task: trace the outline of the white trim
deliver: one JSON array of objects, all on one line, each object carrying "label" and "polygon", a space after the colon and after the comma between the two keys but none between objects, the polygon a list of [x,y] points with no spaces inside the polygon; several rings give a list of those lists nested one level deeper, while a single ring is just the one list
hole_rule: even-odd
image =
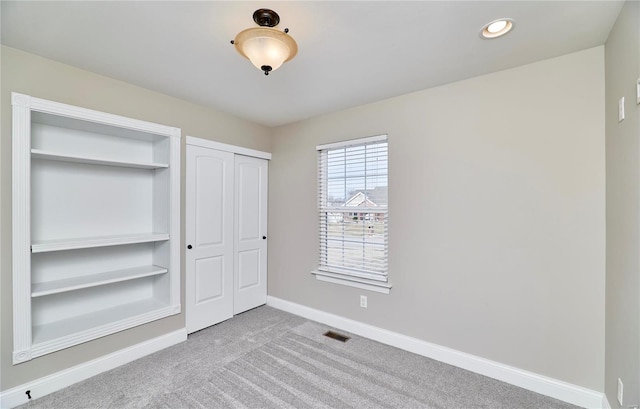
[{"label": "white trim", "polygon": [[[181,283],[181,264],[180,260],[181,254],[181,165],[181,149],[180,145],[181,133],[181,129],[177,128],[173,128],[175,137],[170,139],[170,156],[169,160],[173,167],[169,177],[169,223],[168,223],[170,238],[169,245],[170,287],[169,299],[170,305],[180,305]],[[181,312],[178,309],[177,313]]]},{"label": "white trim", "polygon": [[349,140],[326,144],[316,146],[316,150],[322,150],[338,148],[349,146],[361,145],[363,144],[376,142],[387,141],[389,136],[386,134],[379,135],[368,137]]},{"label": "white trim", "polygon": [[31,253],[39,253],[57,251],[102,247],[151,242],[166,241],[170,239],[170,235],[166,233],[150,233],[146,234],[130,234],[118,236],[108,236],[89,238],[75,238],[58,240],[32,241],[31,248]]},{"label": "white trim", "polygon": [[367,290],[386,294],[390,293],[391,284],[386,282],[378,282],[361,279],[351,276],[343,276],[323,271],[315,270],[311,273],[315,275],[317,280],[349,286]]},{"label": "white trim", "polygon": [[272,154],[270,153],[223,143],[186,135],[186,144],[212,149],[253,157],[271,160]]},{"label": "white trim", "polygon": [[31,145],[31,112],[29,107],[33,98],[27,95],[12,93],[12,135],[11,139],[12,151],[12,267],[13,293],[13,346],[12,359],[14,364],[32,359],[31,348],[32,333],[31,322],[31,273],[31,262],[30,211],[31,191],[30,187],[31,159],[30,155]]},{"label": "white trim", "polygon": [[17,106],[24,107],[34,111],[70,118],[140,131],[177,138],[180,139],[180,132],[177,128],[112,114],[47,100],[18,93],[12,91],[12,105]]},{"label": "white trim", "polygon": [[585,408],[602,408],[604,394],[596,391],[521,369],[418,339],[329,313],[274,297],[268,296],[266,305],[361,336],[442,362],[486,376],[547,396]]},{"label": "white trim", "polygon": [[181,309],[180,304],[168,306],[163,308],[158,308],[152,305],[148,308],[154,308],[151,311],[88,329],[81,331],[77,331],[65,336],[61,336],[41,342],[32,344],[30,352],[31,358],[41,356],[69,347],[73,346],[137,326],[173,315],[179,314]]},{"label": "white trim", "polygon": [[603,394],[603,398],[602,407],[604,409],[612,409],[608,401],[606,394]]},{"label": "white trim", "polygon": [[62,154],[50,151],[38,149],[31,149],[31,157],[35,159],[40,159],[75,163],[94,164],[109,166],[126,167],[146,169],[168,168],[170,164],[166,163],[132,161],[126,161],[114,159],[103,158],[87,155]]},{"label": "white trim", "polygon": [[54,392],[78,382],[125,364],[186,340],[187,336],[185,328],[148,340],[132,346],[61,371],[35,380],[4,391],[0,392],[0,408],[11,408],[29,402],[25,392],[29,389],[33,400]]}]

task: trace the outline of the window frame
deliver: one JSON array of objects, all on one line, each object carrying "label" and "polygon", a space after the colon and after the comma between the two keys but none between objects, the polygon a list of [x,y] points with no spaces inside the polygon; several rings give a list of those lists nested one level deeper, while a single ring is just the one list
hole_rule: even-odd
[{"label": "window frame", "polygon": [[[388,190],[387,191],[387,204],[377,209],[377,214],[383,214],[383,267],[382,271],[369,271],[357,269],[350,269],[346,267],[338,268],[321,264],[328,259],[328,254],[323,258],[323,250],[327,252],[328,244],[323,245],[323,241],[329,236],[327,221],[329,210],[337,210],[345,215],[350,215],[349,211],[359,213],[357,209],[343,209],[332,208],[323,203],[328,198],[327,187],[328,181],[327,158],[328,152],[354,147],[378,144],[382,142],[386,143],[386,157],[387,165],[385,177],[387,190],[389,170],[388,134],[374,136],[320,145],[316,147],[318,159],[317,178],[318,205],[317,209],[318,219],[318,239],[319,249],[317,269],[312,272],[318,280],[359,288],[382,293],[389,294],[391,286],[388,276]],[[367,258],[363,258],[363,264],[366,263]],[[345,166],[349,161],[345,158]],[[349,198],[345,197],[345,203]],[[371,213],[370,210],[363,213]]]}]

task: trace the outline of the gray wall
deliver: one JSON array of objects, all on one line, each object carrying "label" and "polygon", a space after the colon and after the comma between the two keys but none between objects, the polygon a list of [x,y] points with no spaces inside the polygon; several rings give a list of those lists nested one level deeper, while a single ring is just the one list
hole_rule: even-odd
[{"label": "gray wall", "polygon": [[[604,388],[605,189],[604,47],[600,47],[315,118],[274,129],[270,170],[269,218],[269,295],[600,391]],[[310,274],[317,264],[316,144],[389,133],[390,198],[389,262],[392,291],[387,295],[319,281]],[[369,295],[369,309],[359,308],[359,294]]]},{"label": "gray wall", "polygon": [[[640,403],[640,267],[639,249],[640,244],[640,107],[636,105],[635,84],[640,75],[640,2],[627,0],[605,45],[606,79],[606,196],[607,204],[606,221],[607,225],[606,238],[607,242],[606,269],[606,357],[605,390],[610,405],[614,408],[620,408],[617,398],[617,379],[621,378],[624,384],[624,407]],[[618,124],[618,101],[624,95],[626,104],[626,119]]]},{"label": "gray wall", "polygon": [[[184,327],[184,314],[157,321],[61,351],[44,356],[16,366],[11,366],[12,337],[11,231],[11,115],[10,92],[14,91],[56,101],[181,128],[183,137],[182,147],[186,134],[259,150],[270,151],[270,135],[268,129],[225,114],[174,98],[7,47],[1,47],[1,131],[0,152],[1,188],[0,192],[1,258],[0,293],[1,302],[0,329],[0,354],[2,379],[0,390],[4,390],[135,344]],[[182,167],[182,222],[184,222],[184,151],[183,147]],[[184,271],[184,249],[182,259],[182,271]]]}]

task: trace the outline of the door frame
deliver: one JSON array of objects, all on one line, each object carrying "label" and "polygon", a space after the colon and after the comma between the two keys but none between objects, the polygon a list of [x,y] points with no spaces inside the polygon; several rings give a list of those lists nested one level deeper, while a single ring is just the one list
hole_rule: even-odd
[{"label": "door frame", "polygon": [[186,145],[193,145],[211,149],[219,150],[241,155],[271,160],[272,154],[270,153],[252,149],[242,147],[213,141],[186,135]]}]

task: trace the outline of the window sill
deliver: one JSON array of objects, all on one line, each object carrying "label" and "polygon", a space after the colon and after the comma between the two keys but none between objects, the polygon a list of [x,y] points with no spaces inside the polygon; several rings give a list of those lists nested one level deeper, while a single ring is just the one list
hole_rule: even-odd
[{"label": "window sill", "polygon": [[354,277],[350,277],[324,271],[316,270],[311,272],[316,276],[317,281],[318,280],[338,284],[354,287],[367,290],[385,294],[389,294],[392,286],[389,282],[378,282],[371,280],[362,279]]}]

